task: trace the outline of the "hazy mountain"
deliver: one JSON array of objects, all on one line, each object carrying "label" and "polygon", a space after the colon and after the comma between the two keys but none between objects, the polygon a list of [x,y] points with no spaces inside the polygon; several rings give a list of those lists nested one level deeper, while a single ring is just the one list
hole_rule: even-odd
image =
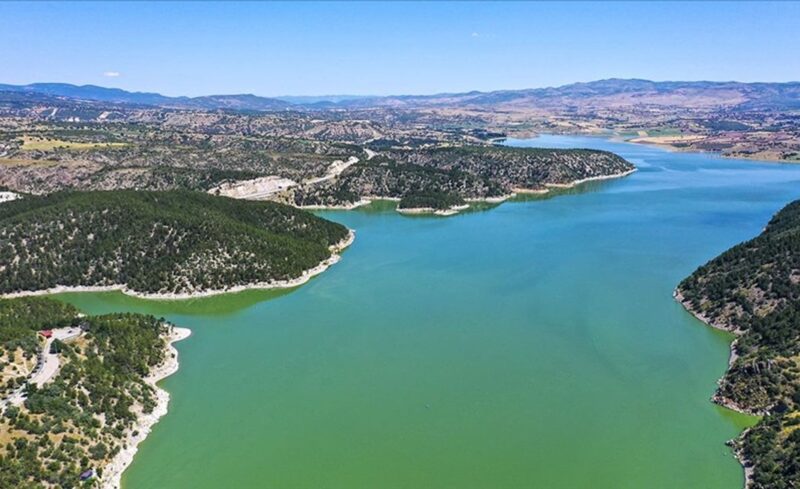
[{"label": "hazy mountain", "polygon": [[51,96],[85,100],[175,108],[214,109],[257,110],[280,110],[292,106],[288,103],[277,99],[256,96],[251,94],[223,95],[218,95],[195,97],[169,97],[157,93],[139,92],[131,92],[120,89],[86,85],[80,86],[61,83],[36,83],[27,85],[14,85],[0,84],[0,91],[15,92],[37,93]]},{"label": "hazy mountain", "polygon": [[358,95],[322,95],[318,96],[279,96],[273,98],[293,104],[306,105],[315,105],[329,103],[337,104],[338,103],[370,98],[375,98],[374,96]]},{"label": "hazy mountain", "polygon": [[379,106],[390,107],[490,107],[505,108],[591,106],[605,107],[614,106],[651,105],[697,107],[739,106],[743,108],[755,107],[764,108],[800,108],[800,82],[770,83],[712,82],[707,81],[687,82],[658,82],[634,79],[608,79],[547,88],[442,94],[419,96],[399,96],[377,97],[341,102],[338,106],[359,107]]},{"label": "hazy mountain", "polygon": [[264,97],[249,94],[201,96],[197,97],[169,97],[157,93],[135,92],[89,85],[80,86],[58,83],[38,83],[21,86],[0,84],[0,91],[30,93],[84,100],[165,107],[170,108],[248,110],[260,111],[281,110],[289,108],[308,109],[392,107],[401,108],[465,107],[515,109],[582,106],[587,107],[620,107],[642,105],[696,108],[710,107],[763,108],[787,109],[800,108],[800,82],[774,83],[713,82],[707,81],[685,82],[658,82],[635,79],[607,79],[592,82],[571,84],[558,87],[483,92],[447,93],[430,95],[356,96],[351,95]]}]

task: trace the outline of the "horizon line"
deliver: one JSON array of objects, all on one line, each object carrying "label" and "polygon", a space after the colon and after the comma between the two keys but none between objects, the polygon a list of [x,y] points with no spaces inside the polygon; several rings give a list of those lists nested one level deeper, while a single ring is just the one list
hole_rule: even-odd
[{"label": "horizon line", "polygon": [[66,82],[34,82],[23,84],[0,83],[0,92],[3,85],[22,88],[26,88],[35,85],[66,85],[78,88],[92,87],[110,90],[118,90],[133,94],[149,94],[172,98],[185,98],[189,99],[220,96],[253,96],[270,99],[342,97],[361,98],[423,97],[431,97],[451,95],[459,95],[471,93],[488,93],[556,89],[574,85],[587,84],[609,81],[636,81],[654,83],[704,83],[754,85],[782,85],[799,84],[800,80],[791,80],[775,82],[757,81],[746,82],[735,80],[654,80],[643,78],[630,78],[610,77],[583,81],[579,81],[562,84],[536,87],[510,88],[504,88],[487,90],[443,91],[428,93],[392,93],[384,95],[370,94],[343,93],[315,94],[259,95],[252,92],[226,93],[214,93],[193,96],[185,95],[167,95],[159,91],[136,90],[95,84],[91,83],[81,84]]}]

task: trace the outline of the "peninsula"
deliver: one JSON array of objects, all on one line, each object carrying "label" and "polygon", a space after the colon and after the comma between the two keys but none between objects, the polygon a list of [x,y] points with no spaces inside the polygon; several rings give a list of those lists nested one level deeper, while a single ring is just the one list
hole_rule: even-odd
[{"label": "peninsula", "polygon": [[0,299],[0,352],[4,361],[0,363],[0,406],[4,414],[0,420],[0,487],[32,488],[51,487],[100,487],[109,489],[119,487],[121,473],[130,463],[137,447],[160,417],[167,413],[168,393],[156,386],[156,382],[175,372],[178,367],[177,352],[171,344],[189,336],[189,330],[176,327],[154,317],[137,314],[82,315],[72,306],[42,296],[13,299]]},{"label": "peninsula", "polygon": [[545,149],[474,145],[466,146],[385,150],[362,164],[353,165],[336,177],[319,185],[307,185],[288,189],[280,195],[283,201],[300,206],[331,207],[353,207],[372,198],[398,200],[400,212],[452,214],[464,209],[467,201],[501,201],[517,193],[535,192],[546,193],[549,187],[572,186],[585,181],[626,176],[636,169],[633,165],[617,155],[604,151],[577,149]]},{"label": "peninsula", "polygon": [[4,244],[0,251],[0,293],[9,296],[76,290],[120,289],[127,293],[150,298],[176,299],[256,288],[291,287],[303,283],[338,260],[337,252],[352,243],[353,233],[343,226],[291,207],[275,203],[237,200],[189,191],[148,192],[142,191],[64,192],[7,202],[0,207],[0,239]]}]

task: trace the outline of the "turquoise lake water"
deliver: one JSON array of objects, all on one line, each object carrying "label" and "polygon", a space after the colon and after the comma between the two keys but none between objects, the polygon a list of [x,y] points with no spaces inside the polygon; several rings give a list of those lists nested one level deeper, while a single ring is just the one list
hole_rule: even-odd
[{"label": "turquoise lake water", "polygon": [[193,336],[180,344],[181,369],[162,384],[172,395],[169,414],[158,423],[123,479],[125,489],[166,488],[384,489],[659,488],[740,489],[743,471],[724,444],[752,420],[708,402],[727,364],[729,336],[701,325],[670,297],[676,284],[701,264],[736,243],[758,234],[773,213],[800,194],[800,166],[736,161],[590,138],[548,136],[509,144],[524,146],[585,147],[613,150],[638,166],[639,171],[624,179],[592,184],[553,198],[506,203],[490,209],[446,218],[401,216],[383,204],[362,210],[321,214],[357,230],[357,238],[340,263],[306,285],[290,291],[259,291],[184,302],[146,302],[114,293],[61,295],[90,313],[127,310],[153,313],[193,329]]}]

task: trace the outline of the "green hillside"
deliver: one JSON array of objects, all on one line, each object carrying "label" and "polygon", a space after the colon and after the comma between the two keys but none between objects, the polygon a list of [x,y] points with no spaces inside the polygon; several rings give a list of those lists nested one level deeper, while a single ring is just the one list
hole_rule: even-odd
[{"label": "green hillside", "polygon": [[290,207],[274,203],[236,200],[185,191],[150,192],[138,191],[66,192],[23,199],[0,206],[0,287],[0,293],[46,289],[56,286],[99,286],[123,284],[134,291],[148,293],[184,293],[295,278],[331,256],[330,247],[347,237],[347,228]]}]

